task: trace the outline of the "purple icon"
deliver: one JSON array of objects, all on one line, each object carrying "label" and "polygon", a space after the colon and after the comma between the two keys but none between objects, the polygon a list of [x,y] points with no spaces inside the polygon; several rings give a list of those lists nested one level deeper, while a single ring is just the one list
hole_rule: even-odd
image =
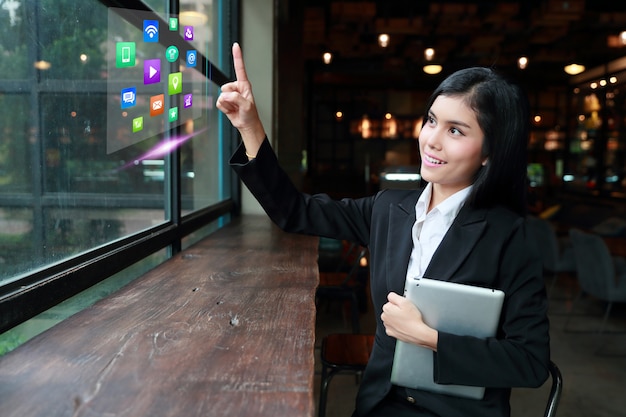
[{"label": "purple icon", "polygon": [[193,40],[194,38],[194,27],[192,26],[184,26],[184,39],[187,40]]},{"label": "purple icon", "polygon": [[159,59],[144,60],[144,84],[152,84],[160,82],[161,70],[161,60]]},{"label": "purple icon", "polygon": [[192,94],[188,94],[184,95],[184,101],[183,106],[184,108],[188,108],[192,106]]}]

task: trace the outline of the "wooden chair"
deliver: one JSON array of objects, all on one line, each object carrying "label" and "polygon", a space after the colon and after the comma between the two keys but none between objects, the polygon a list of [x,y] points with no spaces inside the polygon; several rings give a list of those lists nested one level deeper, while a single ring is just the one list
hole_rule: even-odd
[{"label": "wooden chair", "polygon": [[316,298],[318,302],[322,299],[333,300],[338,300],[344,302],[348,301],[350,308],[350,320],[353,333],[360,333],[360,311],[364,307],[367,290],[366,288],[368,267],[362,265],[363,260],[367,264],[366,259],[367,249],[354,244],[346,250],[341,262],[335,269],[329,271],[319,270],[319,283],[316,293]]},{"label": "wooden chair", "polygon": [[333,377],[339,373],[351,372],[358,376],[365,368],[369,359],[374,343],[374,334],[339,333],[334,333],[323,338],[320,355],[322,367],[320,393],[318,412],[319,417],[325,417],[328,389],[329,384]]}]

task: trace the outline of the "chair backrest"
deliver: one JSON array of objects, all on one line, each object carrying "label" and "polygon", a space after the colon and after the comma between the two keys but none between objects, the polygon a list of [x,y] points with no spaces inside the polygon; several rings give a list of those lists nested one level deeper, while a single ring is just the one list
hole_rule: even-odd
[{"label": "chair backrest", "polygon": [[342,284],[346,285],[349,281],[360,278],[358,276],[359,269],[363,268],[362,259],[366,258],[367,254],[367,248],[359,246],[356,246],[356,250],[355,250],[351,260],[352,263],[344,281]]},{"label": "chair backrest", "polygon": [[550,361],[549,365],[549,369],[552,379],[552,385],[544,415],[544,417],[554,417],[559,403],[562,391],[563,383],[562,375],[558,367],[554,362]]},{"label": "chair backrest", "polygon": [[[319,271],[320,281],[319,287],[347,287],[361,282],[363,277],[361,271],[367,270],[368,266],[367,257],[368,249],[357,244],[352,244],[345,248],[342,254],[342,257],[338,265],[330,270]],[[362,263],[365,258],[365,265]]]},{"label": "chair backrest", "polygon": [[547,220],[532,216],[527,216],[527,222],[528,228],[540,249],[543,263],[544,270],[556,273],[559,256],[559,246],[555,231]]},{"label": "chair backrest", "polygon": [[600,236],[584,232],[578,229],[572,228],[569,233],[575,255],[576,269],[578,280],[582,290],[591,295],[606,300],[610,296],[612,291],[615,286],[615,271],[612,258],[606,244]]}]

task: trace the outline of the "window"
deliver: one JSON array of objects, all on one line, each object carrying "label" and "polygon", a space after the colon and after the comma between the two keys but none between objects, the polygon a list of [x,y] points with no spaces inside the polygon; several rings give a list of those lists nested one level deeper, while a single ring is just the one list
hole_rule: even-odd
[{"label": "window", "polygon": [[232,210],[235,183],[224,159],[231,151],[231,129],[226,128],[215,107],[219,86],[226,81],[230,61],[219,55],[233,40],[236,1],[220,0],[79,1],[75,0],[0,0],[0,205],[0,333],[111,276],[127,273],[120,282],[142,269],[131,266],[158,253],[159,262],[179,250],[190,236],[209,232],[227,221]]}]

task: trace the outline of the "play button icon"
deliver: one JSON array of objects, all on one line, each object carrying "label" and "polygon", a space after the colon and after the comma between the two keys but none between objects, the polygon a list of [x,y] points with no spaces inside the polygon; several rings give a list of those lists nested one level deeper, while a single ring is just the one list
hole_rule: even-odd
[{"label": "play button icon", "polygon": [[161,68],[161,59],[150,59],[144,61],[144,84],[152,84],[160,82]]}]

